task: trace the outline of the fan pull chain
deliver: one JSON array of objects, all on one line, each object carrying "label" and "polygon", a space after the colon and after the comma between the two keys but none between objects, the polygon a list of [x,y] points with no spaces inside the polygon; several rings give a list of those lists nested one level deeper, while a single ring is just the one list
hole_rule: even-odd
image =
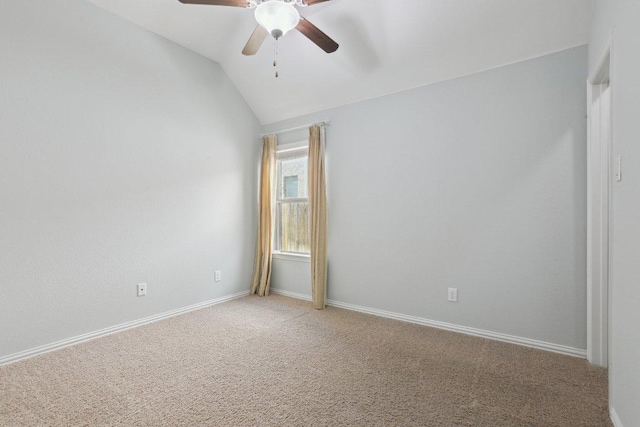
[{"label": "fan pull chain", "polygon": [[279,76],[277,64],[278,48],[278,39],[276,38],[274,38],[274,56],[273,65],[275,69],[275,77],[278,78]]}]

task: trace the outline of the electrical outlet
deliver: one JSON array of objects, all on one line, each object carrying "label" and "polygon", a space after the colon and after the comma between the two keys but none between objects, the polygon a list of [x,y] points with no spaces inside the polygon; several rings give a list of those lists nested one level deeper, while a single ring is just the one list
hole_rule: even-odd
[{"label": "electrical outlet", "polygon": [[147,284],[145,283],[141,283],[137,285],[137,295],[138,297],[145,296],[147,292]]},{"label": "electrical outlet", "polygon": [[448,301],[451,302],[457,302],[457,288],[448,288]]},{"label": "electrical outlet", "polygon": [[216,282],[220,282],[221,280],[221,271],[215,271],[214,276],[214,281]]}]

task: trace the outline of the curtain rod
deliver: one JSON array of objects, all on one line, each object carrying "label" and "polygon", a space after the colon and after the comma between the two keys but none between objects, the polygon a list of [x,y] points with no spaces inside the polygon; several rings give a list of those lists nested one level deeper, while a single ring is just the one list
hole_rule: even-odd
[{"label": "curtain rod", "polygon": [[273,132],[262,134],[259,136],[262,137],[272,135],[277,135],[291,132],[308,128],[311,126],[316,125],[323,127],[321,126],[329,126],[331,122],[327,121],[321,121],[323,122],[319,122],[300,126]]}]

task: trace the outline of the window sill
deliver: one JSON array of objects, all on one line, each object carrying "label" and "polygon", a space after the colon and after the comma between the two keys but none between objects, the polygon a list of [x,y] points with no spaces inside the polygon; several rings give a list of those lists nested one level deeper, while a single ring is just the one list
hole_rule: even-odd
[{"label": "window sill", "polygon": [[310,255],[306,254],[300,254],[284,252],[273,252],[272,258],[292,261],[310,263]]}]

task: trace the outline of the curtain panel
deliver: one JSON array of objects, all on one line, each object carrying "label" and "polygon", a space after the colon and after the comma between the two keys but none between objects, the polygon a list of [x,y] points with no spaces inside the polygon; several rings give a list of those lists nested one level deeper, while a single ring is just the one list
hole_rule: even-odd
[{"label": "curtain panel", "polygon": [[310,126],[308,168],[310,223],[310,254],[313,307],[322,310],[325,306],[327,283],[327,236],[328,224],[324,150],[324,129],[319,126]]},{"label": "curtain panel", "polygon": [[272,259],[274,224],[275,174],[275,170],[277,139],[277,136],[264,136],[262,139],[262,152],[260,173],[259,202],[259,213],[258,230],[255,254],[253,274],[251,288],[251,294],[257,294],[262,297],[269,294],[270,283],[272,267]]}]

